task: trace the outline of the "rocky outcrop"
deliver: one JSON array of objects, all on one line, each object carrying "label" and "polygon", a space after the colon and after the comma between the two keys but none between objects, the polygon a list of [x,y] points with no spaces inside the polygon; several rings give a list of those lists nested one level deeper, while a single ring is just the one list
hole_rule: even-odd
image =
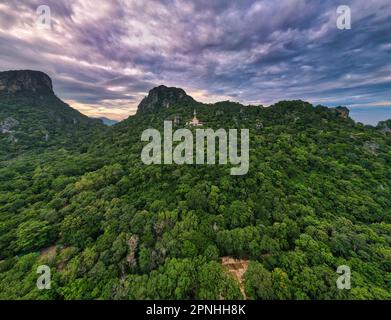
[{"label": "rocky outcrop", "polygon": [[255,126],[257,130],[263,129],[264,127],[263,123],[258,119],[257,118]]},{"label": "rocky outcrop", "polygon": [[25,70],[19,70],[17,71],[10,71],[0,72],[0,93],[2,94],[31,93],[43,94],[48,93],[53,94],[53,89],[52,82],[49,76],[42,72],[37,71]]},{"label": "rocky outcrop", "polygon": [[0,157],[8,159],[33,150],[43,150],[47,147],[64,145],[71,148],[80,146],[95,134],[96,130],[105,129],[100,120],[88,118],[59,99],[54,93],[51,79],[45,73],[37,71],[21,70],[0,72]]},{"label": "rocky outcrop", "polygon": [[363,147],[369,152],[375,155],[376,155],[378,150],[380,146],[376,143],[374,142],[369,141],[365,142]]},{"label": "rocky outcrop", "polygon": [[387,127],[385,127],[382,129],[382,133],[386,134],[391,133],[391,128]]},{"label": "rocky outcrop", "polygon": [[348,119],[349,117],[350,112],[348,108],[344,107],[338,107],[336,108],[335,109],[335,110],[338,116],[339,116],[344,119]]},{"label": "rocky outcrop", "polygon": [[137,263],[136,253],[139,241],[139,239],[137,235],[134,235],[128,240],[127,245],[128,243],[128,254],[126,258],[127,264],[128,262],[129,267],[134,268],[136,267]]},{"label": "rocky outcrop", "polygon": [[183,89],[171,87],[167,87],[162,85],[153,89],[149,92],[148,96],[143,99],[140,104],[138,108],[138,113],[158,110],[162,108],[168,108],[174,105],[194,103],[195,101],[192,97],[188,96]]},{"label": "rocky outcrop", "polygon": [[383,121],[379,122],[378,126],[377,127],[382,133],[386,135],[391,133],[391,120],[386,120],[388,121]]},{"label": "rocky outcrop", "polygon": [[7,133],[11,133],[13,132],[12,129],[19,125],[19,122],[15,119],[11,117],[9,117],[4,120],[0,122],[0,132],[4,134]]}]

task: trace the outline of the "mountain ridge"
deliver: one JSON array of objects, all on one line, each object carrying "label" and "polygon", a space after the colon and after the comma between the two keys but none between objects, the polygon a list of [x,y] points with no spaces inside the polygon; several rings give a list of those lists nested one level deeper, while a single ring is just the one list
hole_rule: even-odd
[{"label": "mountain ridge", "polygon": [[[23,95],[38,96],[42,99],[42,96],[55,96],[53,89],[52,79],[44,72],[32,70],[11,70],[9,71],[0,72],[0,97],[7,98]],[[194,107],[205,105],[217,106],[220,105],[234,105],[243,107],[247,107],[239,102],[225,101],[221,101],[210,104],[206,104],[197,101],[192,97],[186,93],[184,89],[176,87],[168,87],[164,85],[160,85],[151,89],[148,94],[138,105],[137,114],[142,114],[154,112],[158,112],[164,109],[179,105],[183,107],[187,106]],[[343,118],[349,118],[349,110],[345,107],[336,107],[331,109]],[[105,125],[112,125],[126,120],[112,122],[101,119]],[[281,101],[269,107],[277,105],[284,101]],[[61,100],[56,97],[60,103],[64,103]],[[80,115],[87,117],[81,113]]]}]

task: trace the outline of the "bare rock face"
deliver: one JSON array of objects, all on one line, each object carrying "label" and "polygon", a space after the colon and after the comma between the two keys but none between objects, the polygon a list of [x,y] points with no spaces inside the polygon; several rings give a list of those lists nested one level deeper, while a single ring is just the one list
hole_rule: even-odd
[{"label": "bare rock face", "polygon": [[391,133],[391,118],[390,120],[384,121],[379,122],[377,127],[382,133],[386,135]]},{"label": "bare rock face", "polygon": [[27,92],[31,93],[44,94],[48,93],[53,94],[53,89],[52,82],[49,76],[42,72],[37,71],[25,70],[19,70],[17,71],[12,71],[0,72],[0,93],[7,94],[25,93]]},{"label": "bare rock face", "polygon": [[350,112],[348,108],[344,107],[339,107],[335,108],[336,111],[339,116],[344,119],[348,119],[349,117]]},{"label": "bare rock face", "polygon": [[375,155],[376,155],[378,150],[380,146],[376,143],[374,142],[368,141],[364,143],[364,148],[369,152]]},{"label": "bare rock face", "polygon": [[126,259],[128,263],[129,267],[135,267],[137,263],[136,252],[139,241],[139,239],[137,235],[133,235],[128,241],[127,243],[128,245],[128,254],[126,258]]},{"label": "bare rock face", "polygon": [[15,119],[11,117],[9,117],[0,122],[0,132],[4,134],[7,133],[11,133],[13,128],[19,125],[19,122]]},{"label": "bare rock face", "polygon": [[385,134],[390,133],[391,133],[391,128],[387,127],[383,128],[382,132]]},{"label": "bare rock face", "polygon": [[149,92],[148,96],[143,99],[140,104],[138,108],[138,113],[142,112],[158,110],[161,108],[168,108],[174,105],[179,104],[186,104],[191,103],[196,101],[192,97],[188,96],[183,89],[171,87],[167,87],[162,85],[153,89]]}]

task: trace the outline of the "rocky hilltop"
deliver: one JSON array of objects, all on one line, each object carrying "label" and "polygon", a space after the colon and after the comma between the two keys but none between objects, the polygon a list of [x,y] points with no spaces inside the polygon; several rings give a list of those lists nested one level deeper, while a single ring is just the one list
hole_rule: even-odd
[{"label": "rocky hilltop", "polygon": [[53,89],[52,82],[49,76],[44,73],[39,71],[23,70],[19,70],[17,71],[12,71],[0,72],[0,93],[12,94],[19,93],[28,93],[26,92],[35,93],[49,93],[53,94]]},{"label": "rocky hilltop", "polygon": [[179,88],[172,87],[168,87],[161,85],[150,90],[148,96],[143,99],[139,105],[138,109],[138,113],[158,110],[161,108],[168,108],[175,105],[182,105],[182,106],[194,103],[196,102],[191,96],[187,95],[183,89]]},{"label": "rocky hilltop", "polygon": [[60,146],[72,148],[76,148],[83,143],[85,139],[96,131],[102,129],[103,125],[100,120],[88,118],[62,101],[55,95],[50,77],[43,72],[26,70],[12,71],[0,72],[0,159],[12,157],[32,149],[44,150],[51,146]]},{"label": "rocky hilltop", "polygon": [[337,107],[334,109],[339,116],[345,119],[348,119],[350,114],[350,112],[348,108],[347,107],[343,107],[339,106],[341,107]]}]

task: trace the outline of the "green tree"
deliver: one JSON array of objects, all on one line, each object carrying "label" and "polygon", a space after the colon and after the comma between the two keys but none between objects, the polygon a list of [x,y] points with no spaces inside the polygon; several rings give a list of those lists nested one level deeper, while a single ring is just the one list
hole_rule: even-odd
[{"label": "green tree", "polygon": [[40,249],[47,243],[49,234],[50,228],[47,221],[30,220],[20,224],[16,231],[16,246],[18,251],[25,252],[29,252]]}]

